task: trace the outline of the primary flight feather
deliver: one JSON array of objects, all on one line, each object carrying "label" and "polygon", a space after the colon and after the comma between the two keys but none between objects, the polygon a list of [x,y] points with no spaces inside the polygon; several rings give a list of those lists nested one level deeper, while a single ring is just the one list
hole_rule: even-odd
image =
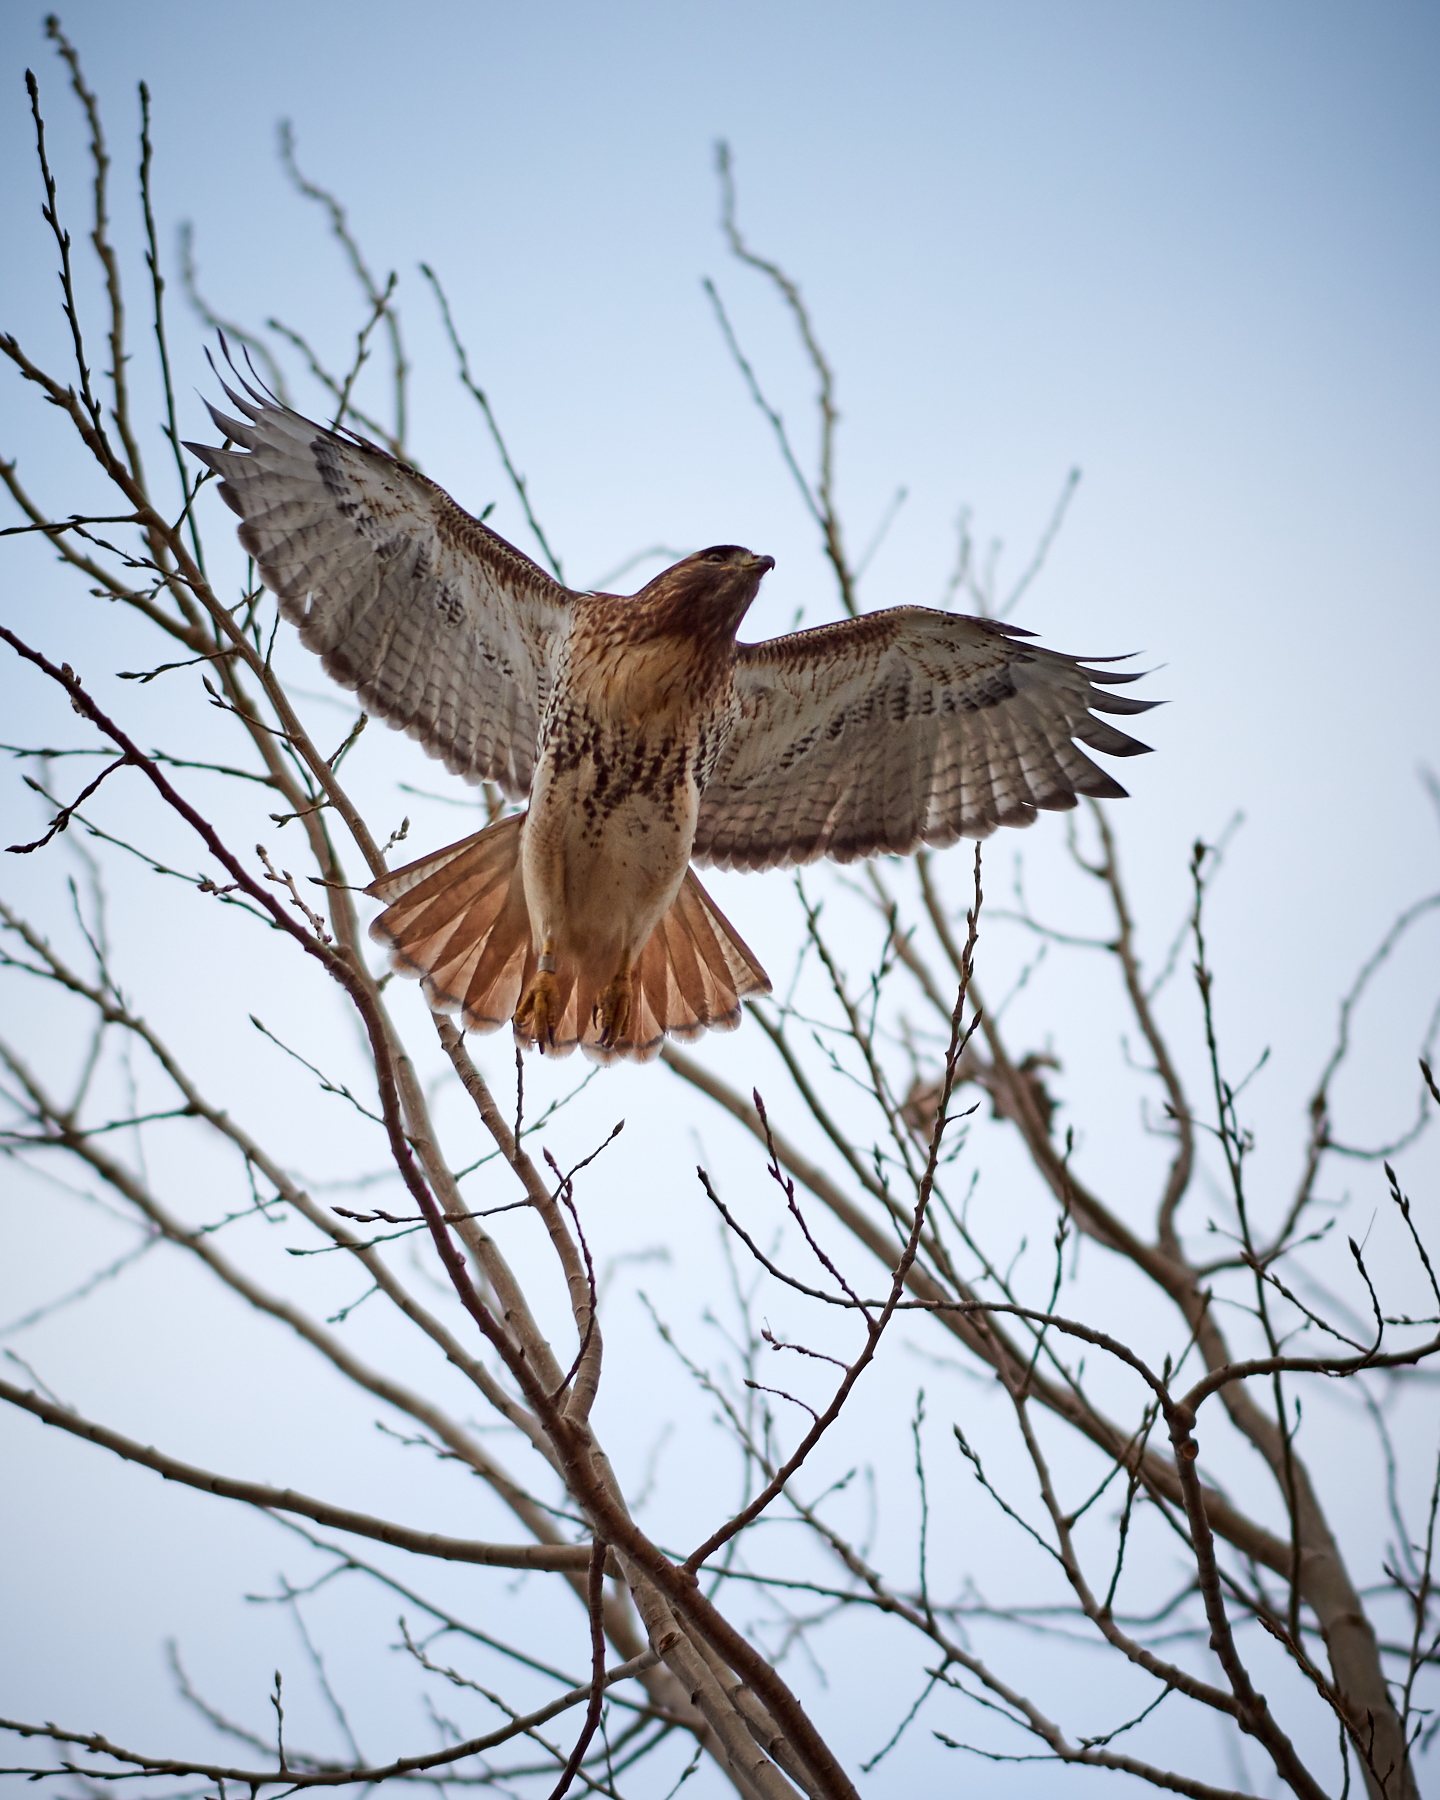
[{"label": "primary flight feather", "polygon": [[560,1055],[579,1045],[598,1060],[654,1057],[666,1034],[682,1038],[739,1024],[741,1000],[770,990],[764,971],[701,887],[689,863],[756,869],[945,845],[1124,790],[1075,744],[1122,757],[1148,749],[1094,714],[1136,714],[1154,705],[1108,691],[1137,678],[1041,648],[1015,626],[915,607],[895,608],[752,645],[735,635],[773,560],[733,545],[715,546],[676,563],[631,597],[569,591],[420,474],[363,440],[311,422],[250,386],[225,390],[241,419],[209,409],[231,447],[188,446],[220,476],[220,493],[242,520],[238,535],[288,618],[334,679],[470,782],[491,780],[528,810],[375,882],[368,891],[388,904],[370,929],[402,970],[422,978],[431,1004],[481,1032],[512,1022],[518,1040]]}]

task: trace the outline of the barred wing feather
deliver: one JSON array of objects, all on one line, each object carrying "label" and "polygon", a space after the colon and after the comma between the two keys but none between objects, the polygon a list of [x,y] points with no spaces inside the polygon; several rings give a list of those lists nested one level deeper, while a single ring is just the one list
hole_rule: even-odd
[{"label": "barred wing feather", "polygon": [[703,795],[693,854],[697,862],[746,869],[910,851],[1034,822],[1038,810],[1071,809],[1079,796],[1120,797],[1126,791],[1077,747],[1073,739],[1105,754],[1129,756],[1149,748],[1093,715],[1139,713],[1155,705],[1105,691],[1139,677],[1082,666],[1106,659],[1068,657],[1025,642],[1031,634],[1001,623],[917,608],[897,608],[739,648],[735,675],[739,720]]},{"label": "barred wing feather", "polygon": [[409,733],[451,770],[473,782],[492,779],[513,799],[528,794],[554,648],[566,627],[571,595],[526,557],[455,504],[438,485],[372,446],[307,420],[246,385],[246,394],[224,389],[242,419],[209,410],[234,447],[187,446],[221,477],[220,494],[241,518],[240,539],[305,643],[337,682],[356,691],[364,708]]}]

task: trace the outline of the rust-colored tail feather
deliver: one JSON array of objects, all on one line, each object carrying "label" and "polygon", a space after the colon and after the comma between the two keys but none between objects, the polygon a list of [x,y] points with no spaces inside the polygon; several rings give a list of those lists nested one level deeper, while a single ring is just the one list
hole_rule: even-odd
[{"label": "rust-colored tail feather", "polygon": [[[371,938],[388,946],[395,969],[420,979],[432,1009],[458,1015],[464,1029],[488,1034],[510,1020],[537,967],[521,873],[520,850],[524,815],[517,815],[374,882],[366,891],[389,904],[370,927]],[[566,1055],[578,1045],[595,1061],[652,1060],[667,1035],[690,1041],[708,1029],[731,1030],[740,1024],[742,999],[771,991],[764,970],[689,870],[679,894],[636,960],[632,975],[632,1016],[624,1038],[602,1047],[593,1008],[616,971],[567,965],[563,957],[556,972],[561,1012],[552,1053]],[[533,1031],[520,1030],[518,1041],[533,1046]]]}]

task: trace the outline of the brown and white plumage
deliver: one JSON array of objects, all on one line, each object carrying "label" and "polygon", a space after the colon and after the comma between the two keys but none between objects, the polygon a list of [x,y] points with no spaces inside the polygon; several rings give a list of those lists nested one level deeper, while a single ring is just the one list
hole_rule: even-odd
[{"label": "brown and white plumage", "polygon": [[1034,821],[1038,811],[1125,792],[1073,742],[1116,756],[1147,749],[1094,715],[1139,713],[1152,705],[1107,691],[1133,679],[1039,647],[1016,627],[907,606],[749,646],[734,636],[772,561],[731,544],[688,556],[631,597],[570,592],[457,505],[437,485],[357,437],[311,423],[250,386],[227,394],[243,418],[210,411],[235,448],[190,447],[221,477],[220,493],[241,517],[240,538],[305,643],[337,681],[469,781],[492,780],[529,810],[375,882],[369,891],[388,904],[371,929],[403,971],[421,977],[431,1004],[483,1032],[513,1020],[517,1039],[549,1051],[649,1059],[665,1037],[737,1025],[744,997],[769,991],[763,970],[701,888],[689,860],[745,869],[909,851]]},{"label": "brown and white plumage", "polygon": [[1131,755],[1148,748],[1092,715],[1140,713],[1154,704],[1102,691],[1137,677],[1081,667],[1085,660],[1057,654],[1028,642],[1032,633],[995,621],[904,606],[754,645],[737,645],[735,682],[741,715],[704,794],[692,853],[697,861],[744,870],[808,862],[825,855],[844,862],[879,853],[903,854],[1034,822],[1037,810],[1073,808],[1077,796],[1123,797],[1125,790],[1074,746],[1072,738],[1111,755]]},{"label": "brown and white plumage", "polygon": [[[520,861],[524,814],[515,816],[374,883],[369,891],[388,904],[373,931],[390,949],[397,969],[420,978],[433,1010],[458,1014],[465,1029],[488,1033],[508,1022],[537,972],[538,955],[531,931]],[[689,1040],[709,1029],[731,1030],[741,1022],[741,998],[769,991],[764,972],[690,870],[686,872],[677,896],[651,934],[637,960],[632,1020],[622,1042],[604,1045],[595,1009],[602,985],[613,971],[592,963],[573,966],[560,996],[552,1050],[563,1055],[578,1044],[593,1058],[604,1061],[623,1055],[647,1062],[656,1055],[666,1034]],[[527,1046],[536,1043],[534,1030],[521,1027],[517,1034]]]},{"label": "brown and white plumage", "polygon": [[520,552],[463,510],[435,483],[366,443],[314,425],[290,410],[225,389],[245,422],[210,409],[216,424],[240,450],[189,446],[222,477],[221,493],[243,520],[238,535],[304,642],[338,684],[356,690],[365,709],[417,739],[451,771],[471,781],[494,780],[510,799],[524,799],[533,779],[539,724],[549,689],[553,647],[565,632],[572,595]]}]

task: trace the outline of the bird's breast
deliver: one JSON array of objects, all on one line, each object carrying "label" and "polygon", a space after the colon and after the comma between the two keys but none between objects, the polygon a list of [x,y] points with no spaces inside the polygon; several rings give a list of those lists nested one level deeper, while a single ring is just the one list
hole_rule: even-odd
[{"label": "bird's breast", "polygon": [[540,935],[579,952],[614,943],[637,953],[679,889],[693,845],[701,793],[726,738],[734,699],[729,665],[684,639],[627,634],[619,618],[576,634],[559,669],[543,718],[523,852],[527,900]]},{"label": "bird's breast", "polygon": [[574,800],[591,816],[604,816],[634,796],[665,809],[690,789],[698,800],[732,726],[736,702],[730,666],[693,642],[669,636],[635,640],[613,630],[588,632],[572,644],[549,697],[538,743],[537,779],[574,777]]},{"label": "bird's breast", "polygon": [[636,636],[613,627],[585,632],[573,645],[562,683],[573,703],[594,715],[643,728],[682,725],[696,714],[709,710],[731,682],[728,659],[717,659],[708,645],[675,635]]},{"label": "bird's breast", "polygon": [[699,761],[706,752],[706,730],[686,730],[680,721],[604,716],[576,704],[557,708],[550,729],[543,740],[537,769],[535,800],[544,795],[565,805],[583,828],[597,832],[608,828],[619,813],[629,812],[628,825],[644,829],[667,820],[676,824],[699,803]]}]

